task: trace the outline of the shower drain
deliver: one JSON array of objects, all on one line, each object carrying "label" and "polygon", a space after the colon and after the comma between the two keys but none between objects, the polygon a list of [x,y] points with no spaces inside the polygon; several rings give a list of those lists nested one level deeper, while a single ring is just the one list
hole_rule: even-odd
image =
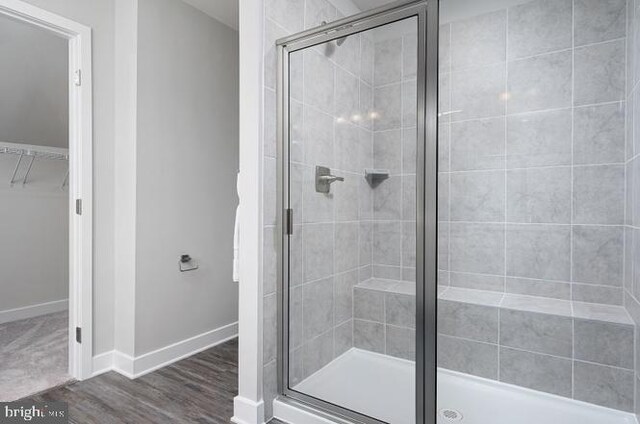
[{"label": "shower drain", "polygon": [[441,410],[440,411],[440,416],[446,421],[451,422],[460,421],[463,419],[463,415],[459,412],[455,410],[451,409],[443,409]]}]

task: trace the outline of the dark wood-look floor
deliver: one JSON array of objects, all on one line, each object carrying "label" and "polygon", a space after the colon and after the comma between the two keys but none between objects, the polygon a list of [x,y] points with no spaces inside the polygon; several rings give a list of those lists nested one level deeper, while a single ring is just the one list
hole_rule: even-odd
[{"label": "dark wood-look floor", "polygon": [[133,424],[192,423],[229,423],[233,413],[233,399],[237,392],[237,338],[134,380],[129,379],[113,372],[106,373],[91,379],[59,387],[30,398],[36,401],[68,401],[70,422],[80,424],[114,424],[129,423]]}]

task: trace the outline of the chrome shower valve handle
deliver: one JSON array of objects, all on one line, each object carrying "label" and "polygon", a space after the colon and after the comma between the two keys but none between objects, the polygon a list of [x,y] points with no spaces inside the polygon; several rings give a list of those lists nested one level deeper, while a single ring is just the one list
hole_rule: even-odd
[{"label": "chrome shower valve handle", "polygon": [[330,191],[331,184],[337,181],[343,182],[345,177],[336,176],[331,174],[330,168],[321,166],[316,166],[315,184],[316,192],[328,194]]}]

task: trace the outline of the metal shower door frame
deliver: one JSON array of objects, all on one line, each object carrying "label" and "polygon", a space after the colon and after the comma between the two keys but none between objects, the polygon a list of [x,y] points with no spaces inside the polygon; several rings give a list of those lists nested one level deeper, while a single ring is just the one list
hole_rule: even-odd
[{"label": "metal shower door frame", "polygon": [[401,0],[382,7],[277,40],[278,64],[277,97],[277,132],[278,146],[277,193],[277,221],[279,234],[278,275],[278,382],[279,400],[313,412],[337,422],[377,424],[383,423],[376,419],[288,388],[289,358],[289,231],[293,226],[289,219],[289,136],[289,54],[310,47],[413,17],[418,20],[417,113],[416,187],[416,339],[416,424],[436,424],[436,344],[437,270],[436,266],[437,250],[437,138],[438,42],[438,0]]}]

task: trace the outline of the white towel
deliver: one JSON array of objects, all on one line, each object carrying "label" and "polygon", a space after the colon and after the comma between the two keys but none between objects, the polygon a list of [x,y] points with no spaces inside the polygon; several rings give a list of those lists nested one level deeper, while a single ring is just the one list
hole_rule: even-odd
[{"label": "white towel", "polygon": [[[233,260],[233,281],[237,283],[239,282],[239,250],[240,238],[239,231],[240,205],[238,204],[236,211],[234,231],[234,237]],[[237,181],[237,185],[238,197],[239,195],[239,186],[240,174],[238,171]]]}]

